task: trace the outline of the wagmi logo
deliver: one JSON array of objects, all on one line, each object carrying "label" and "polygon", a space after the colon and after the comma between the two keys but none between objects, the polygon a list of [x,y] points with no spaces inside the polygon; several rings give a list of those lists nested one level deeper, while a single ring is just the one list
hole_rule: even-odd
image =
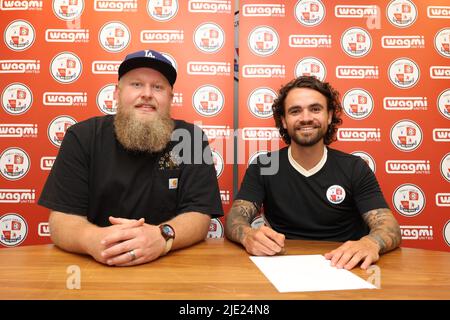
[{"label": "wagmi logo", "polygon": [[450,129],[448,128],[436,128],[434,129],[433,130],[433,140],[437,142],[450,142]]},{"label": "wagmi logo", "polygon": [[427,97],[385,97],[383,100],[383,105],[384,109],[389,110],[426,110],[428,106]]},{"label": "wagmi logo", "polygon": [[45,92],[43,95],[43,104],[47,106],[87,106],[87,92]]},{"label": "wagmi logo", "polygon": [[35,190],[33,189],[0,189],[0,203],[34,203],[35,201]]},{"label": "wagmi logo", "polygon": [[450,67],[446,66],[431,66],[430,69],[430,77],[434,79],[450,79]]},{"label": "wagmi logo", "polygon": [[428,6],[427,9],[427,16],[430,18],[434,18],[449,19],[450,17],[450,6]]},{"label": "wagmi logo", "polygon": [[220,196],[222,203],[224,203],[228,204],[230,201],[230,191],[226,190],[220,190]]},{"label": "wagmi logo", "polygon": [[0,73],[39,73],[40,71],[40,60],[0,60]]},{"label": "wagmi logo", "polygon": [[34,138],[37,137],[38,132],[38,128],[37,124],[0,124],[0,137],[13,138],[25,138],[30,137]]},{"label": "wagmi logo", "polygon": [[430,174],[430,160],[386,160],[386,172],[390,174],[418,174],[422,173],[426,174]]},{"label": "wagmi logo", "polygon": [[401,233],[402,237],[402,239],[409,240],[432,240],[433,238],[433,231],[432,226],[400,226]]},{"label": "wagmi logo", "polygon": [[190,0],[189,3],[188,8],[189,12],[198,13],[230,13],[231,11],[231,1],[219,0]]},{"label": "wagmi logo", "polygon": [[89,29],[47,29],[45,32],[45,38],[47,42],[67,42],[71,43],[76,42],[89,42]]},{"label": "wagmi logo", "polygon": [[339,141],[380,141],[381,133],[379,128],[339,128],[337,133],[337,137]]},{"label": "wagmi logo", "polygon": [[142,30],[140,34],[140,38],[142,43],[180,43],[184,42],[184,30]]},{"label": "wagmi logo", "polygon": [[280,139],[280,134],[278,130],[279,129],[274,128],[254,127],[247,127],[242,129],[242,138],[245,140],[265,140]]},{"label": "wagmi logo", "polygon": [[290,35],[289,38],[289,46],[291,47],[308,48],[318,48],[323,47],[330,48],[332,43],[331,39],[331,35]]},{"label": "wagmi logo", "polygon": [[95,0],[94,5],[94,10],[97,11],[120,12],[129,11],[136,11],[137,9],[137,0],[108,0],[110,1]]},{"label": "wagmi logo", "polygon": [[92,73],[97,74],[117,74],[121,61],[93,61],[92,64]]},{"label": "wagmi logo", "polygon": [[43,1],[24,0],[18,1],[20,0],[2,0],[4,1],[0,1],[0,10],[8,11],[15,10],[42,10],[43,6]]},{"label": "wagmi logo", "polygon": [[285,76],[285,66],[283,65],[244,65],[242,69],[242,73],[244,78],[266,78],[279,77],[284,78]]},{"label": "wagmi logo", "polygon": [[51,170],[51,169],[56,158],[57,157],[46,156],[48,157],[42,157],[40,161],[40,166],[41,170],[47,171]]},{"label": "wagmi logo", "polygon": [[202,125],[200,126],[208,138],[210,140],[220,138],[227,138],[231,136],[232,131],[229,126],[213,125]]},{"label": "wagmi logo", "polygon": [[382,39],[382,47],[385,48],[424,48],[425,46],[425,41],[424,36],[414,35],[416,36],[383,36]]},{"label": "wagmi logo", "polygon": [[436,196],[436,205],[442,207],[450,207],[450,193],[437,193]]},{"label": "wagmi logo", "polygon": [[231,69],[231,64],[223,62],[188,62],[187,69],[188,74],[193,75],[230,75]]},{"label": "wagmi logo", "polygon": [[50,236],[50,230],[49,223],[47,222],[41,222],[43,223],[39,223],[38,228],[38,235],[42,237],[46,237]]},{"label": "wagmi logo", "polygon": [[248,4],[243,6],[243,16],[250,17],[266,17],[275,16],[284,17],[285,15],[285,5],[283,4]]},{"label": "wagmi logo", "polygon": [[379,73],[379,71],[378,66],[337,66],[336,69],[336,74],[337,78],[358,79],[378,79]]},{"label": "wagmi logo", "polygon": [[335,7],[335,16],[339,18],[361,18],[375,16],[379,14],[379,11],[376,5],[338,5],[336,6]]}]

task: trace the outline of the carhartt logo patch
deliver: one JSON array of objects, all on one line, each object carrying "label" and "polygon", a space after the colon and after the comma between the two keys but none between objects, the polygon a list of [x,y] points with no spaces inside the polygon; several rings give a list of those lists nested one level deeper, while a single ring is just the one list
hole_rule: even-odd
[{"label": "carhartt logo patch", "polygon": [[169,179],[169,189],[177,189],[178,185],[178,178],[173,178]]}]

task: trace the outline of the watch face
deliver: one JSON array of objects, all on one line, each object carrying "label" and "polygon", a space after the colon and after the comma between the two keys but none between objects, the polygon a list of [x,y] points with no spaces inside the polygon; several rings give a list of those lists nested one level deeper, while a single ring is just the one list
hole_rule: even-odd
[{"label": "watch face", "polygon": [[168,225],[163,225],[161,231],[162,229],[163,234],[168,238],[174,238],[175,234],[174,235],[174,231],[172,227]]}]

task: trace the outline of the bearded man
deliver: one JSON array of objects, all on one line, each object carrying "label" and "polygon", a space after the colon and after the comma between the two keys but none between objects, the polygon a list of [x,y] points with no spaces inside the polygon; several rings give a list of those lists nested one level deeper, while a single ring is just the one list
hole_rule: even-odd
[{"label": "bearded man", "polygon": [[[89,119],[71,126],[66,133],[57,157],[44,187],[38,203],[50,209],[49,223],[52,241],[61,248],[71,252],[91,255],[96,261],[113,266],[130,266],[150,262],[172,250],[183,248],[205,239],[211,219],[223,215],[218,183],[209,145],[200,128],[181,120],[173,120],[170,114],[173,95],[173,88],[177,75],[176,69],[165,56],[155,50],[144,50],[127,55],[118,70],[118,82],[114,94],[117,105],[117,114]],[[203,157],[194,157],[195,144],[200,144]],[[173,149],[182,150],[182,154],[177,154]]]}]

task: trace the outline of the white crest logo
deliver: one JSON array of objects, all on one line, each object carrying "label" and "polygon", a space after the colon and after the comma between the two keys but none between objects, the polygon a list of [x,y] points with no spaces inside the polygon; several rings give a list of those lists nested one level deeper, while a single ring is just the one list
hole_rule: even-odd
[{"label": "white crest logo", "polygon": [[447,89],[440,93],[440,94],[437,100],[437,106],[441,114],[446,118],[450,120],[450,89]]},{"label": "white crest logo", "polygon": [[147,11],[150,17],[155,20],[162,22],[168,21],[175,17],[178,11],[178,0],[147,0]]},{"label": "white crest logo", "polygon": [[3,108],[8,114],[15,115],[20,115],[26,113],[30,108],[33,102],[33,96],[31,90],[25,85],[21,83],[12,83],[3,90],[1,99]]},{"label": "white crest logo", "polygon": [[31,165],[29,156],[23,149],[12,147],[4,150],[0,156],[0,166],[1,174],[5,179],[13,181],[18,180],[22,178],[27,174],[29,170]]},{"label": "white crest logo", "polygon": [[13,247],[18,245],[22,243],[26,239],[28,232],[28,226],[25,219],[21,215],[14,213],[9,213],[0,217],[0,243],[7,247]]},{"label": "white crest logo", "polygon": [[265,87],[261,87],[252,91],[248,97],[247,104],[249,110],[255,117],[264,119],[273,117],[272,105],[274,101],[277,96],[276,92],[269,88]]},{"label": "white crest logo", "polygon": [[341,41],[341,46],[346,54],[352,57],[362,57],[366,55],[370,52],[372,45],[372,40],[370,34],[365,30],[361,28],[354,27],[347,30],[342,34]]},{"label": "white crest logo", "polygon": [[222,222],[217,218],[216,218],[211,219],[211,220],[207,236],[207,238],[223,238],[224,232],[224,230]]},{"label": "white crest logo", "polygon": [[81,61],[79,57],[73,53],[69,52],[62,52],[53,58],[50,64],[50,71],[54,79],[58,82],[65,84],[72,83],[76,81],[80,76],[82,72],[82,65]]},{"label": "white crest logo", "polygon": [[117,102],[114,98],[115,84],[108,84],[101,88],[97,95],[97,96],[96,100],[98,109],[103,113],[108,115],[112,115],[116,114],[117,110]]},{"label": "white crest logo", "polygon": [[331,202],[333,204],[338,204],[342,203],[345,199],[346,195],[345,189],[342,187],[338,185],[333,185],[329,187],[326,192],[326,196],[329,202]]},{"label": "white crest logo", "polygon": [[326,69],[324,63],[320,59],[313,57],[307,57],[298,61],[295,67],[295,71],[294,75],[295,77],[304,76],[314,76],[320,80],[320,81],[324,81],[326,76]]},{"label": "white crest logo", "polygon": [[81,16],[84,9],[84,0],[53,0],[53,11],[56,16],[60,19],[66,21],[71,21],[77,19]]},{"label": "white crest logo", "polygon": [[223,172],[224,168],[224,164],[222,155],[217,151],[215,150],[211,150],[212,154],[212,157],[214,165],[216,172],[216,177],[219,178]]},{"label": "white crest logo", "polygon": [[415,216],[421,213],[425,206],[425,195],[421,189],[417,186],[412,184],[403,184],[397,188],[394,192],[393,197],[393,203],[395,208],[400,214],[404,216],[409,217]]},{"label": "white crest logo", "polygon": [[398,150],[408,152],[415,150],[419,147],[422,142],[423,135],[421,129],[418,124],[410,120],[401,120],[394,124],[395,125],[391,128],[390,137],[392,143]]},{"label": "white crest logo", "polygon": [[264,150],[260,150],[251,155],[248,160],[248,165],[256,163],[258,157],[264,155],[265,155],[270,151]]},{"label": "white crest logo", "polygon": [[218,25],[214,23],[206,23],[199,25],[196,29],[194,33],[194,43],[197,49],[205,53],[215,53],[219,51],[223,46],[225,42],[225,34],[222,28]]},{"label": "white crest logo", "polygon": [[388,73],[389,79],[393,85],[401,89],[407,89],[412,87],[416,85],[419,80],[420,76],[420,70],[417,64],[412,60],[405,58],[399,58],[394,61],[390,64]]},{"label": "white crest logo", "polygon": [[115,53],[123,51],[129,45],[130,41],[131,35],[130,31],[126,25],[120,22],[109,22],[102,26],[99,32],[99,42],[102,48],[107,51]]},{"label": "white crest logo", "polygon": [[353,155],[361,157],[367,164],[374,173],[376,172],[376,164],[372,156],[365,152],[361,151],[357,151],[350,153]]},{"label": "white crest logo", "polygon": [[67,129],[71,126],[76,123],[76,120],[69,116],[63,115],[64,116],[59,116],[54,119],[49,123],[48,130],[47,135],[48,133],[48,138],[53,145],[59,148],[60,147],[66,133]]},{"label": "white crest logo", "polygon": [[448,246],[450,246],[450,220],[448,220],[444,226],[443,229],[443,235],[444,239]]},{"label": "white crest logo", "polygon": [[442,159],[440,165],[441,174],[449,183],[450,181],[450,153],[447,153]]},{"label": "white crest logo", "polygon": [[32,46],[36,38],[35,33],[34,27],[28,22],[24,20],[15,20],[8,25],[5,30],[4,35],[4,41],[8,48],[14,51],[24,51]]},{"label": "white crest logo", "polygon": [[225,103],[223,94],[221,90],[217,87],[210,85],[205,85],[200,87],[194,92],[193,96],[192,101],[194,108],[197,112],[203,116],[210,117],[215,116],[221,112]]},{"label": "white crest logo", "polygon": [[441,55],[447,58],[450,58],[450,28],[444,28],[444,29],[439,30],[434,39],[434,46],[437,52]]},{"label": "white crest logo", "polygon": [[397,27],[401,28],[405,28],[410,26],[414,23],[417,18],[417,9],[415,5],[412,1],[406,0],[392,0],[388,5],[386,12],[388,20],[391,24]]},{"label": "white crest logo", "polygon": [[325,13],[325,8],[321,1],[317,0],[299,0],[295,6],[295,16],[298,22],[303,25],[309,27],[318,25],[322,22],[325,17],[326,11]]},{"label": "white crest logo", "polygon": [[360,120],[366,118],[372,113],[374,104],[373,99],[369,92],[363,89],[359,88],[355,88],[350,90],[346,92],[343,98],[343,104],[344,112],[350,117],[356,120]]},{"label": "white crest logo", "polygon": [[251,51],[256,55],[265,57],[274,54],[277,50],[279,46],[280,40],[279,42],[279,37],[277,33],[273,28],[266,26],[259,26],[252,30],[249,35],[247,43]]}]

